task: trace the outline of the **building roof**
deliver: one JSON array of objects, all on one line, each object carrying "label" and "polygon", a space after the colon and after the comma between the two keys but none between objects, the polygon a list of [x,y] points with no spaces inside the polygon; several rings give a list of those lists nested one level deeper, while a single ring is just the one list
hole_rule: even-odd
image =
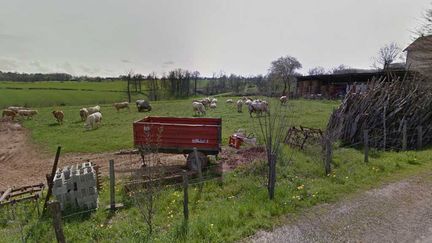
[{"label": "building roof", "polygon": [[432,47],[432,35],[427,35],[429,36],[422,36],[418,38],[402,51],[410,51],[412,50],[425,48],[425,45],[429,47]]},{"label": "building roof", "polygon": [[[313,75],[305,76],[298,76],[297,79],[299,81],[305,81],[316,80],[328,83],[347,83],[362,82],[366,82],[374,78],[384,77],[389,73],[382,71],[377,71],[373,72],[355,73],[332,74]],[[390,72],[398,77],[403,78],[408,71],[402,70],[394,70]]]}]

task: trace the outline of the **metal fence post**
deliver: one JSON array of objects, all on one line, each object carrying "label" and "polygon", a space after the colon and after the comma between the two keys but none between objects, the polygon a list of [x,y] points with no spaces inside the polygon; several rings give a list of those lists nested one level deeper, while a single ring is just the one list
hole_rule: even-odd
[{"label": "metal fence post", "polygon": [[324,160],[325,170],[326,175],[330,174],[331,172],[331,164],[332,146],[329,138],[325,138],[324,141],[325,156]]},{"label": "metal fence post", "polygon": [[422,145],[423,135],[422,126],[418,126],[417,131],[417,149],[420,149],[424,146]]},{"label": "metal fence post", "polygon": [[369,144],[368,129],[365,129],[364,132],[364,162],[367,163],[369,162],[368,156],[369,150]]},{"label": "metal fence post", "polygon": [[183,201],[183,207],[184,219],[187,220],[188,220],[189,216],[188,203],[188,180],[187,171],[185,170],[184,169],[182,174],[183,180],[183,190],[184,194]]},{"label": "metal fence post", "polygon": [[403,123],[403,124],[402,145],[402,149],[403,151],[407,150],[407,123],[405,119]]}]

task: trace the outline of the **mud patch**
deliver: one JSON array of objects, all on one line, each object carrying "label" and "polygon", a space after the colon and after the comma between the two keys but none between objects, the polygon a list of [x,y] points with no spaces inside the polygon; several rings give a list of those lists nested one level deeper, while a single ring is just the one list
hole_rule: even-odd
[{"label": "mud patch", "polygon": [[224,172],[231,170],[239,166],[251,163],[258,160],[266,160],[265,149],[262,147],[253,147],[237,149],[229,147],[225,147],[219,156],[223,162],[222,168]]}]

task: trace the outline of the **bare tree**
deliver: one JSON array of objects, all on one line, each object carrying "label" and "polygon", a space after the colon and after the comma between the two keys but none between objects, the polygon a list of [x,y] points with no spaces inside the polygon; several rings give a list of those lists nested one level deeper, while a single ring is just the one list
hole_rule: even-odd
[{"label": "bare tree", "polygon": [[311,75],[316,75],[325,74],[326,72],[324,68],[320,66],[319,66],[309,69],[308,74]]},{"label": "bare tree", "polygon": [[128,101],[130,104],[131,100],[131,93],[130,86],[133,75],[134,75],[132,70],[130,70],[126,76],[123,76],[123,78],[125,78],[127,82],[127,89]]},{"label": "bare tree", "polygon": [[377,64],[381,65],[383,70],[387,70],[389,68],[390,64],[394,62],[397,59],[401,52],[401,48],[399,48],[397,44],[393,42],[390,43],[384,46],[379,49],[378,55],[375,60]]},{"label": "bare tree", "polygon": [[424,13],[422,19],[423,17],[423,22],[421,26],[414,31],[414,32],[417,36],[415,38],[423,36],[432,35],[432,8],[428,8]]},{"label": "bare tree", "polygon": [[287,95],[287,89],[289,93],[290,91],[291,93],[291,82],[294,82],[294,74],[296,70],[302,68],[302,66],[300,62],[294,57],[288,56],[284,56],[286,57],[281,57],[271,63],[270,72],[270,76],[274,78],[278,79],[282,81],[284,85],[284,89],[283,90],[282,95]]},{"label": "bare tree", "polygon": [[194,81],[194,95],[198,94],[197,93],[197,81],[200,75],[199,71],[196,71],[192,72],[192,77]]},{"label": "bare tree", "polygon": [[352,68],[346,65],[342,64],[340,64],[340,65],[331,69],[332,70],[328,72],[331,74],[338,74],[350,72],[348,71],[352,70]]},{"label": "bare tree", "polygon": [[[161,136],[163,129],[161,126],[157,131],[156,138],[153,138],[151,131],[156,129],[150,126],[150,129],[144,131],[144,134],[146,143],[140,146],[139,150],[142,160],[144,166],[138,171],[132,175],[133,181],[140,182],[131,187],[132,191],[133,199],[137,207],[139,212],[147,225],[149,240],[154,232],[154,217],[157,211],[156,201],[163,188],[162,178],[165,172],[163,164],[162,165],[158,151],[160,143]],[[156,147],[153,145],[156,144]]]},{"label": "bare tree", "polygon": [[151,100],[156,101],[158,97],[157,92],[158,89],[157,76],[155,72],[153,72],[149,74],[148,73],[147,80],[149,82],[150,90],[149,88],[150,93],[149,95]]},{"label": "bare tree", "polygon": [[[283,106],[279,102],[275,103],[272,103],[272,109],[269,110],[268,114],[261,116],[252,119],[253,124],[257,133],[262,141],[264,143],[267,157],[268,172],[267,175],[267,187],[269,195],[269,199],[272,200],[274,199],[275,188],[276,184],[276,162],[281,159],[282,155],[281,146],[282,146],[288,130],[289,126],[288,111],[287,112],[288,106]],[[258,127],[257,127],[255,123],[258,123]]]}]

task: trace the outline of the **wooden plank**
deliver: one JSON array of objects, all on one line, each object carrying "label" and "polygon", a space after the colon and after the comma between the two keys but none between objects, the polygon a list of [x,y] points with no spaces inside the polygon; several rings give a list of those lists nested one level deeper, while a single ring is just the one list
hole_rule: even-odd
[{"label": "wooden plank", "polygon": [[0,202],[1,202],[7,198],[11,192],[12,190],[12,188],[8,188],[1,196],[0,198]]},{"label": "wooden plank", "polygon": [[43,209],[43,213],[41,214],[44,214],[46,210],[49,199],[52,193],[53,181],[57,168],[60,154],[61,148],[61,146],[58,146],[54,162],[52,169],[51,174],[48,179],[47,184],[48,182],[48,189],[44,204]]}]

